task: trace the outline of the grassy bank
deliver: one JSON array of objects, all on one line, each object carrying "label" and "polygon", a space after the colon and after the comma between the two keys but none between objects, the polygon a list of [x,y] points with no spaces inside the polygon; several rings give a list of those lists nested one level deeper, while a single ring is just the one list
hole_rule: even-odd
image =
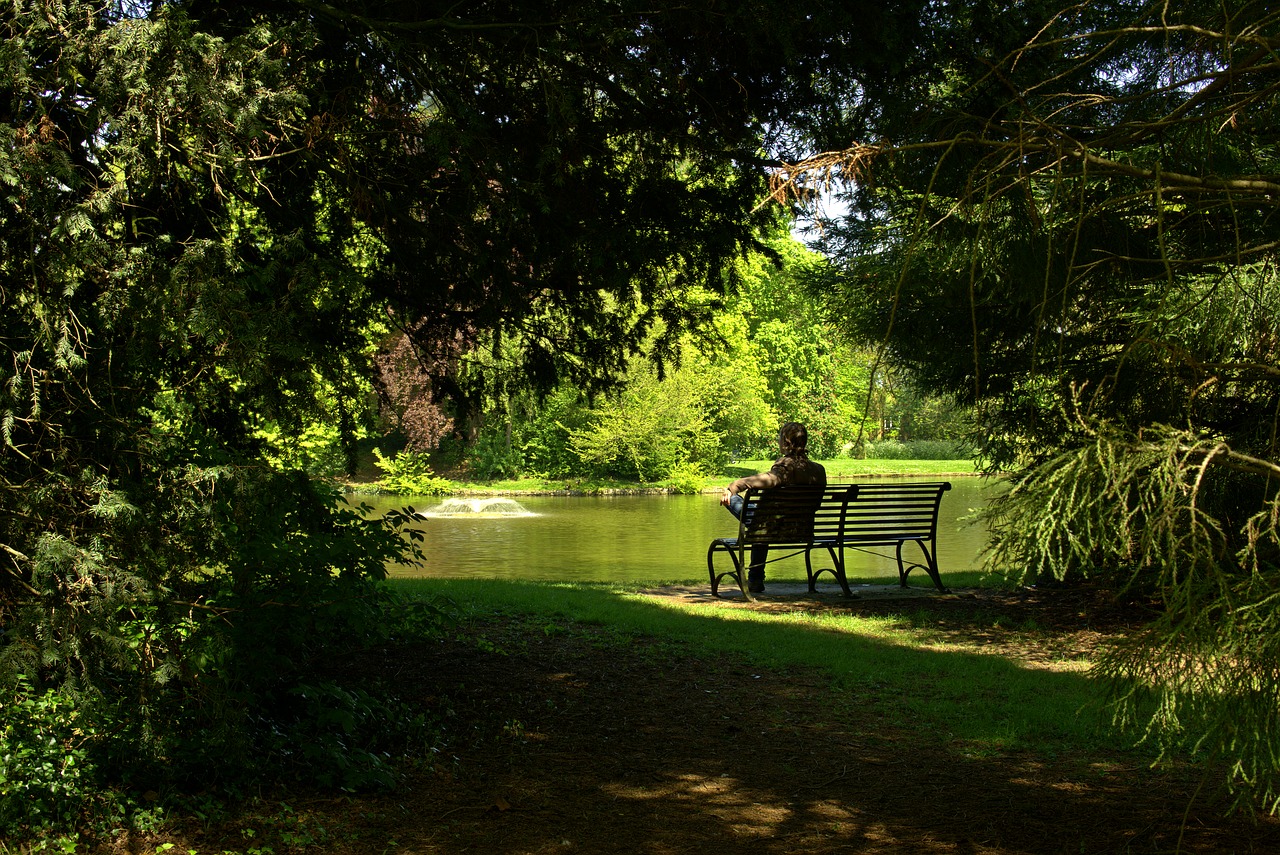
[{"label": "grassy bank", "polygon": [[[912,601],[902,600],[899,614],[862,616],[844,611],[803,611],[768,612],[735,608],[723,603],[690,604],[667,598],[648,596],[629,586],[496,581],[397,579],[393,584],[409,596],[451,599],[482,622],[486,615],[520,613],[545,622],[546,632],[557,632],[563,621],[600,625],[622,635],[656,637],[685,646],[696,655],[742,657],[760,669],[785,671],[796,667],[821,669],[833,678],[832,705],[866,705],[873,718],[907,724],[966,753],[986,754],[1017,750],[1085,752],[1101,748],[1115,750],[1123,747],[1107,729],[1100,691],[1083,658],[1071,655],[1035,664],[997,653],[977,640],[959,641],[941,636],[927,616],[912,614]],[[976,615],[976,619],[1034,643],[1040,631],[1034,624],[1010,625],[1009,615]]]},{"label": "grassy bank", "polygon": [[[846,481],[864,477],[913,476],[940,478],[977,475],[973,460],[872,460],[840,458],[838,459],[817,461],[825,467],[829,481]],[[723,484],[737,477],[769,469],[773,460],[751,460],[738,462],[725,469]],[[713,486],[721,486],[721,478],[711,482]]]},{"label": "grassy bank", "polygon": [[[973,462],[968,459],[957,459],[953,461],[873,461],[842,457],[819,462],[827,471],[827,480],[843,481],[867,477],[884,477],[894,475],[905,475],[931,477],[977,475]],[[765,470],[773,465],[773,461],[759,458],[759,461],[740,461],[724,469],[724,478],[731,479]]]},{"label": "grassy bank", "polygon": [[[649,483],[584,477],[551,479],[532,477],[522,477],[512,479],[485,481],[452,480],[452,488],[458,492],[479,494],[490,493],[538,493],[572,491],[593,492],[670,489],[689,490],[691,485],[684,481],[678,486],[670,482]],[[976,475],[974,463],[970,460],[867,460],[841,458],[819,461],[825,468],[830,481],[851,481],[861,478],[896,476],[915,476],[932,479]],[[729,465],[720,473],[691,486],[706,491],[717,490],[740,477],[769,469],[773,460],[741,460]],[[372,489],[372,485],[357,485],[365,489]]]}]

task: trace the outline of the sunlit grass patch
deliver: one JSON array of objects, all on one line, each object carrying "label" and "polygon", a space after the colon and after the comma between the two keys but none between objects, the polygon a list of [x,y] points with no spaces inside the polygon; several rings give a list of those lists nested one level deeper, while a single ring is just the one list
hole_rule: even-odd
[{"label": "sunlit grass patch", "polygon": [[708,669],[723,657],[748,661],[752,667],[785,671],[803,666],[829,675],[833,686],[826,703],[874,721],[913,727],[945,743],[958,739],[993,750],[1034,749],[1056,744],[1060,750],[1123,749],[1124,744],[1109,732],[1101,687],[1083,667],[1050,668],[959,640],[943,641],[931,627],[919,627],[906,615],[861,615],[845,612],[790,610],[777,613],[730,607],[723,603],[686,603],[642,594],[637,586],[610,584],[526,583],[491,580],[398,580],[396,586],[407,593],[449,596],[481,620],[486,613],[539,615],[538,620],[580,622],[604,626],[623,644],[627,638],[645,636],[680,645],[706,659]]}]

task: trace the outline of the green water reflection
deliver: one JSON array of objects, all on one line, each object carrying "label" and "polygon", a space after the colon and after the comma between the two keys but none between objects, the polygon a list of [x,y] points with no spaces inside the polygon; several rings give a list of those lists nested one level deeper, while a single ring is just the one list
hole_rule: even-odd
[{"label": "green water reflection", "polygon": [[[706,579],[706,551],[711,538],[735,535],[738,524],[712,494],[591,497],[518,497],[517,502],[531,514],[524,516],[483,515],[477,518],[464,515],[424,518],[417,527],[425,536],[426,563],[421,567],[395,566],[390,569],[392,576],[500,578],[546,581],[661,582]],[[985,502],[992,486],[977,477],[950,478],[953,489],[944,495],[939,519],[939,562],[942,573],[977,568],[977,556],[983,544],[983,531],[960,520]],[[897,578],[893,560],[852,552],[847,555],[850,575]],[[380,511],[407,506],[429,514],[442,505],[442,498],[360,497]],[[804,578],[804,560],[797,556],[770,565],[769,576],[775,579]]]}]

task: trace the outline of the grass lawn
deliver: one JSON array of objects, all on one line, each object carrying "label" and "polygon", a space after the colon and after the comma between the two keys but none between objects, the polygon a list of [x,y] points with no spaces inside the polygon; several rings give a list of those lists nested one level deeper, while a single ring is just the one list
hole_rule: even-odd
[{"label": "grass lawn", "polygon": [[[1280,852],[1280,820],[1227,815],[1202,768],[1179,759],[1155,768],[1153,752],[1108,729],[1102,687],[1089,671],[1097,645],[1128,630],[1124,614],[1085,600],[1089,593],[980,587],[960,595],[871,600],[764,598],[752,605],[624,585],[401,579],[390,584],[406,596],[433,601],[458,617],[443,636],[350,651],[325,665],[330,676],[349,686],[392,685],[405,707],[440,728],[401,758],[402,776],[390,790],[336,794],[300,783],[257,796],[227,815],[174,818],[154,833],[103,842],[88,855],[179,852],[192,855],[552,853],[576,852],[822,855],[1141,853]],[[0,846],[0,855],[35,851]]]},{"label": "grass lawn", "polygon": [[[973,460],[864,460],[841,458],[818,461],[825,467],[829,481],[849,481],[867,477],[900,476],[917,476],[923,479],[939,479],[977,474]],[[570,490],[589,492],[637,489],[660,489],[671,486],[663,482],[649,484],[592,478],[576,479],[550,479],[524,477],[514,479],[479,482],[456,482],[457,490],[475,493],[531,493]],[[719,475],[708,478],[702,486],[702,490],[716,490],[739,477],[770,469],[774,460],[746,460],[729,464]]]},{"label": "grass lawn", "polygon": [[1109,730],[1102,703],[1103,690],[1091,676],[1085,652],[1067,647],[1054,655],[1025,658],[1023,654],[1054,631],[1030,619],[957,603],[965,614],[963,632],[942,632],[921,599],[905,599],[872,614],[841,607],[846,601],[825,597],[823,605],[801,601],[755,609],[733,607],[725,601],[693,602],[674,597],[654,596],[633,585],[462,580],[398,579],[391,584],[409,596],[448,599],[482,621],[495,614],[522,614],[550,622],[563,620],[600,626],[630,637],[648,636],[679,643],[699,656],[735,655],[767,670],[815,669],[828,674],[839,691],[831,696],[832,703],[853,703],[870,696],[927,732],[962,741],[980,752],[1031,748],[1080,751],[1102,746],[1118,750],[1123,744]]}]

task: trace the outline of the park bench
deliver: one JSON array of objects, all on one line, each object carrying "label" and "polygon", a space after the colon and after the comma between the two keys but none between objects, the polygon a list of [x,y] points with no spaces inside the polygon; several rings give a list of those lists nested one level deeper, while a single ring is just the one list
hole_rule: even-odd
[{"label": "park bench", "polygon": [[[814,593],[819,575],[830,572],[846,596],[853,597],[845,572],[845,549],[876,553],[877,547],[894,547],[900,585],[905,588],[910,571],[923,568],[940,591],[946,592],[938,571],[936,552],[937,517],[943,493],[951,488],[950,482],[884,482],[865,484],[832,484],[824,487],[792,486],[767,489],[751,488],[745,493],[738,537],[713,539],[706,555],[713,596],[725,578],[730,576],[748,600],[755,599],[747,589],[746,571],[752,545],[769,545],[769,563],[801,553],[805,556],[808,590]],[[824,548],[835,566],[814,570],[812,552]],[[923,561],[908,562],[903,555],[905,544],[915,542],[923,552]],[[729,554],[732,568],[717,574],[713,559],[720,550]],[[775,549],[786,553],[775,557]]]}]

